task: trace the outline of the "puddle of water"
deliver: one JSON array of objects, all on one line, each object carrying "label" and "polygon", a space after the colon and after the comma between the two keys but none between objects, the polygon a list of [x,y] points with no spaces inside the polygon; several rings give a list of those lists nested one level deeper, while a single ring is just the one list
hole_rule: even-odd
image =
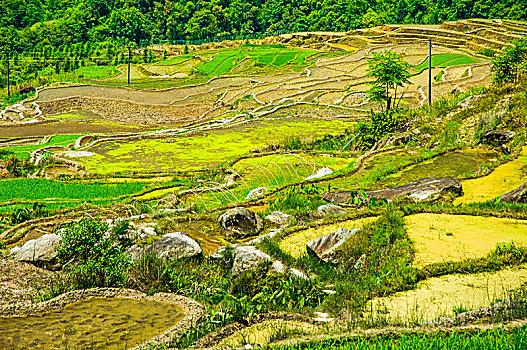
[{"label": "puddle of water", "polygon": [[96,298],[73,303],[59,310],[36,315],[20,317],[0,317],[0,348],[20,349],[25,348],[45,349],[68,348],[113,349],[127,349],[160,334],[180,321],[184,316],[183,310],[179,306],[170,304],[150,301],[115,298]]},{"label": "puddle of water", "polygon": [[472,173],[478,171],[481,165],[498,156],[497,152],[479,149],[470,149],[462,151],[449,153],[430,159],[419,164],[408,167],[402,171],[390,176],[378,183],[383,187],[394,187],[419,180],[428,177],[449,177],[458,178],[463,177],[468,173]]},{"label": "puddle of water", "polygon": [[503,270],[493,274],[484,273],[469,275],[450,275],[434,278],[421,282],[415,290],[397,293],[392,296],[373,299],[368,306],[368,316],[386,319],[390,321],[404,324],[434,320],[443,316],[453,316],[455,308],[469,310],[490,305],[498,299],[506,299],[511,290],[520,287],[522,283],[527,282],[527,265],[517,269]]},{"label": "puddle of water", "polygon": [[453,205],[464,204],[474,202],[481,202],[490,200],[508,192],[518,187],[527,182],[527,175],[524,169],[527,165],[527,147],[524,147],[521,152],[518,158],[507,163],[500,165],[488,175],[480,178],[470,180],[462,181],[464,195],[455,199]]},{"label": "puddle of water", "polygon": [[284,238],[280,243],[280,248],[284,251],[295,257],[298,257],[307,253],[306,248],[306,244],[317,238],[336,231],[341,228],[349,228],[347,229],[359,228],[376,220],[376,217],[371,217],[354,220],[351,220],[325,226],[312,228],[296,232]]},{"label": "puddle of water", "polygon": [[518,244],[527,245],[527,221],[504,218],[470,216],[466,215],[431,214],[416,214],[405,217],[409,236],[414,243],[416,249],[415,264],[420,265],[449,260],[458,261],[467,258],[481,257],[495,249],[498,243],[504,243],[513,241]]}]

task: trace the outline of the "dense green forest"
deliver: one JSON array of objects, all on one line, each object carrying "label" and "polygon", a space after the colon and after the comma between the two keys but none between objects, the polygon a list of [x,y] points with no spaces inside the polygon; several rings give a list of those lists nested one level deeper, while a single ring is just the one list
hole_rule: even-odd
[{"label": "dense green forest", "polygon": [[448,20],[471,18],[492,18],[527,19],[527,10],[523,0],[368,0],[287,0],[131,0],[0,0],[0,43],[10,45],[19,50],[35,49],[91,41],[99,42],[109,38],[130,40],[139,43],[143,40],[192,40],[233,35],[243,37],[251,35],[313,30],[340,31],[389,23],[409,23],[436,24]]}]

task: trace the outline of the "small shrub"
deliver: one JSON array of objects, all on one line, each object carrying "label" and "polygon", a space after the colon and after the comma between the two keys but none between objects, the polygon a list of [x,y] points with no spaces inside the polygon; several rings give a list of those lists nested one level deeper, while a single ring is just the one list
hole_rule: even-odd
[{"label": "small shrub", "polygon": [[72,289],[82,289],[96,287],[116,287],[124,285],[127,279],[127,270],[130,264],[129,258],[124,252],[124,248],[118,244],[107,235],[108,228],[107,224],[95,219],[82,219],[77,223],[69,224],[59,230],[62,240],[57,248],[59,263],[62,265],[70,280]]}]

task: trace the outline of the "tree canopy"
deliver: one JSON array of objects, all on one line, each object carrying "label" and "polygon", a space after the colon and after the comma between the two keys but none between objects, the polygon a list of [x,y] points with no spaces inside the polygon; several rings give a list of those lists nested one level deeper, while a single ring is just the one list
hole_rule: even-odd
[{"label": "tree canopy", "polygon": [[522,0],[442,0],[438,1],[422,0],[259,0],[99,0],[3,0],[0,9],[0,41],[21,48],[39,48],[45,45],[59,46],[63,44],[99,40],[106,35],[115,39],[127,39],[135,41],[147,39],[189,40],[231,35],[242,36],[258,33],[267,35],[284,32],[307,31],[342,31],[388,23],[411,23],[436,24],[444,21],[468,18],[488,18],[527,19],[527,8]]}]

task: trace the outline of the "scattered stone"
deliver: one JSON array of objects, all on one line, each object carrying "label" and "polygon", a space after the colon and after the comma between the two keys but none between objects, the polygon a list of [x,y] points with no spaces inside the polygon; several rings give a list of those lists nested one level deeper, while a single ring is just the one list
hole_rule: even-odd
[{"label": "scattered stone", "polygon": [[[434,201],[449,193],[460,197],[463,193],[461,182],[458,179],[433,177],[431,178],[424,178],[411,183],[393,188],[366,192],[367,198],[363,198],[364,202],[373,199],[378,199],[385,200],[389,202],[396,199],[409,198],[417,202],[424,201]],[[322,195],[322,199],[330,202],[346,204],[350,202],[351,197],[356,192],[345,191],[343,192],[327,192]]]},{"label": "scattered stone", "polygon": [[339,247],[348,239],[354,234],[361,229],[352,229],[342,228],[334,232],[315,239],[306,244],[307,252],[316,256],[320,259],[324,261],[329,262],[334,260],[334,254]]},{"label": "scattered stone", "polygon": [[236,179],[239,177],[237,173],[234,173],[227,175],[224,180],[225,185],[226,187],[230,187],[236,185]]},{"label": "scattered stone", "polygon": [[499,199],[501,202],[512,203],[527,203],[527,182],[519,187],[509,192],[498,197],[493,199],[493,201],[495,201]]},{"label": "scattered stone", "polygon": [[322,205],[317,208],[317,213],[321,216],[337,215],[341,215],[347,213],[347,210],[346,210],[341,207],[337,205],[331,204],[324,204],[326,205]]},{"label": "scattered stone", "polygon": [[336,318],[331,318],[327,317],[330,315],[328,313],[316,312],[314,312],[314,313],[316,317],[312,319],[317,322],[330,322],[334,320]]},{"label": "scattered stone", "polygon": [[28,241],[24,244],[16,254],[15,259],[22,262],[29,262],[41,267],[51,267],[56,263],[56,259],[58,255],[57,251],[55,249],[63,238],[59,235],[55,234],[46,234],[36,239]]},{"label": "scattered stone", "polygon": [[283,213],[279,211],[274,211],[274,212],[266,216],[265,219],[271,222],[279,225],[283,225],[287,224],[291,216],[287,214]]},{"label": "scattered stone", "polygon": [[327,294],[329,295],[336,294],[336,291],[327,289],[323,289],[325,290],[321,290],[322,292]]},{"label": "scattered stone", "polygon": [[129,255],[130,255],[131,259],[134,260],[135,260],[140,257],[143,252],[144,252],[144,248],[142,248],[137,245],[134,245],[130,247],[124,252]]},{"label": "scattered stone", "polygon": [[480,143],[489,145],[497,147],[511,140],[515,136],[515,132],[506,130],[489,130],[484,133],[480,138]]},{"label": "scattered stone", "polygon": [[165,235],[144,250],[148,252],[151,251],[158,253],[160,257],[183,258],[193,257],[202,254],[202,250],[198,243],[183,232],[172,232]]},{"label": "scattered stone", "polygon": [[240,246],[233,249],[234,262],[231,273],[235,276],[243,272],[253,270],[261,264],[272,261],[271,257],[254,246]]},{"label": "scattered stone", "polygon": [[278,233],[282,231],[281,229],[271,229],[269,233],[258,237],[251,240],[252,241],[247,242],[248,245],[253,245],[261,242],[266,239],[271,239],[275,237]]},{"label": "scattered stone", "polygon": [[309,278],[305,273],[295,268],[290,268],[289,271],[289,273],[291,277],[306,280],[310,279]]},{"label": "scattered stone", "polygon": [[229,210],[220,216],[219,221],[220,225],[225,229],[232,231],[235,235],[235,238],[243,238],[256,235],[263,227],[263,223],[260,217],[254,212],[250,210],[240,207],[238,207],[233,209]]},{"label": "scattered stone", "polygon": [[277,260],[275,260],[271,265],[269,269],[271,271],[273,271],[280,274],[285,274],[287,269],[287,268],[284,264]]},{"label": "scattered stone", "polygon": [[305,180],[309,180],[319,178],[332,174],[333,172],[334,171],[327,167],[321,167],[316,173],[309,176],[305,178]]},{"label": "scattered stone", "polygon": [[264,194],[268,189],[265,187],[259,187],[250,191],[247,195],[245,199],[246,200],[247,200],[258,197]]},{"label": "scattered stone", "polygon": [[510,153],[510,149],[506,146],[508,145],[502,144],[501,147],[502,153],[506,155],[509,155]]},{"label": "scattered stone", "polygon": [[147,238],[157,236],[158,234],[155,227],[158,224],[154,223],[144,223],[136,226],[135,230],[138,238],[142,240],[140,241],[146,242]]}]

